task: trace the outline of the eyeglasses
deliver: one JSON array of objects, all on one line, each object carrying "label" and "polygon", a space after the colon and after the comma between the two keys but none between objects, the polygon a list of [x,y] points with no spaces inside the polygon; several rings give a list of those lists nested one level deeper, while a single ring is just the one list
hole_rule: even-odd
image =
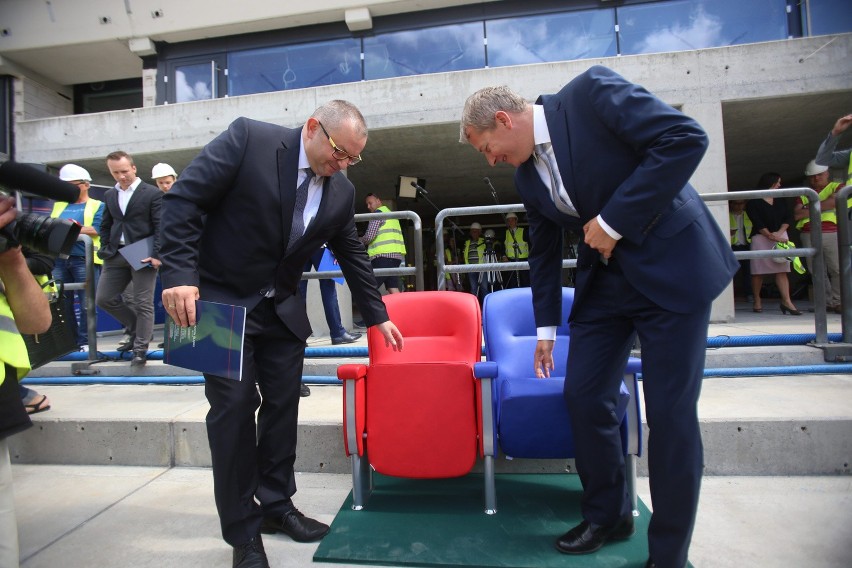
[{"label": "eyeglasses", "polygon": [[353,156],[349,154],[349,153],[337,146],[320,121],[317,121],[323,132],[326,136],[333,149],[332,156],[337,160],[347,160],[349,166],[354,166],[362,161],[361,155]]}]

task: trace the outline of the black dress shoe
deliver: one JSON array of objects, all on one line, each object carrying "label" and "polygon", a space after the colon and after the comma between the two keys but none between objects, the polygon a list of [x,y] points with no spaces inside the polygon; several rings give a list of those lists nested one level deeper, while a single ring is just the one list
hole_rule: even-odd
[{"label": "black dress shoe", "polygon": [[117,345],[116,350],[120,352],[124,352],[132,350],[135,339],[135,335],[124,335]]},{"label": "black dress shoe", "polygon": [[363,334],[357,332],[353,334],[347,332],[343,332],[345,333],[340,337],[331,339],[332,344],[336,345],[348,343],[352,343],[358,340]]},{"label": "black dress shoe", "polygon": [[281,532],[289,536],[296,542],[311,542],[319,540],[327,534],[329,530],[329,526],[316,520],[306,517],[294,507],[290,510],[282,515],[271,517],[266,517],[261,526],[261,532],[265,534],[273,534],[277,532]]},{"label": "black dress shoe", "polygon": [[245,544],[234,547],[233,554],[233,568],[269,568],[268,560],[262,542],[261,536],[258,535]]},{"label": "black dress shoe", "polygon": [[607,542],[613,540],[624,540],[630,537],[635,532],[632,514],[624,517],[614,525],[596,525],[585,520],[556,540],[556,549],[566,554],[585,554],[597,551]]},{"label": "black dress shoe", "polygon": [[302,384],[301,383],[300,392],[300,397],[307,397],[311,395],[311,391],[308,385]]},{"label": "black dress shoe", "polygon": [[645,565],[645,568],[656,568],[656,564],[649,558]]},{"label": "black dress shoe", "polygon": [[131,361],[131,367],[142,366],[146,365],[147,357],[147,351],[134,351],[133,357]]}]

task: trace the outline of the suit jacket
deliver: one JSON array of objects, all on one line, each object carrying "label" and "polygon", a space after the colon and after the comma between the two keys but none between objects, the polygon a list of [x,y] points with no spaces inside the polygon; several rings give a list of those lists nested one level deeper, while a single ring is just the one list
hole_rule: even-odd
[{"label": "suit jacket", "polygon": [[260,301],[265,291],[274,285],[277,310],[282,320],[298,337],[305,338],[311,333],[304,304],[297,291],[303,268],[310,256],[326,242],[336,257],[368,326],[389,320],[366,253],[357,235],[354,219],[354,186],[341,172],[325,178],[319,211],[289,255],[285,253],[293,216],[301,139],[301,131],[239,117],[221,134],[207,145],[181,174],[180,178],[165,196],[161,237],[161,276],[164,288],[185,285],[199,286],[202,299],[245,306],[249,311]]},{"label": "suit jacket", "polygon": [[101,246],[97,254],[103,259],[113,258],[117,253],[123,231],[125,239],[125,244],[130,244],[154,235],[153,258],[159,258],[159,234],[162,198],[163,193],[156,187],[142,181],[137,187],[127,205],[125,213],[122,213],[118,201],[118,190],[114,187],[107,190],[104,196],[105,206],[99,231]]},{"label": "suit jacket", "polygon": [[574,79],[555,95],[542,95],[536,103],[543,105],[555,156],[565,188],[580,218],[558,212],[531,158],[516,170],[515,184],[528,212],[531,234],[530,266],[537,326],[559,326],[562,248],[564,228],[580,234],[575,306],[581,303],[594,271],[600,267],[600,254],[582,242],[582,225],[600,214],[607,224],[622,235],[612,254],[631,285],[662,308],[679,313],[690,313],[703,309],[726,287],[739,267],[726,238],[694,188],[687,183],[706,151],[708,137],[697,123],[645,90],[604,67],[594,66]]}]

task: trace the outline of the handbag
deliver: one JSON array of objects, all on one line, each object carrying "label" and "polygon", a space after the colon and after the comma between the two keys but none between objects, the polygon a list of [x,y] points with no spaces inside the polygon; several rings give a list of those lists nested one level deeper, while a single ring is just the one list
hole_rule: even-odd
[{"label": "handbag", "polygon": [[31,368],[35,369],[58,358],[79,350],[76,340],[76,336],[73,318],[74,314],[69,312],[62,281],[50,280],[42,285],[48,297],[52,318],[51,326],[46,332],[39,334],[22,334],[28,351]]}]

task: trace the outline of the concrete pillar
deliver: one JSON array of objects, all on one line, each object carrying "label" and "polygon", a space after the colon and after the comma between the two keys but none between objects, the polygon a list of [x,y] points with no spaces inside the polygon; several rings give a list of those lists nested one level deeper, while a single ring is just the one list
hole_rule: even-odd
[{"label": "concrete pillar", "polygon": [[[684,113],[698,121],[707,133],[709,138],[709,147],[691,182],[700,193],[722,193],[728,191],[727,182],[722,105],[720,101],[684,103],[681,109]],[[730,284],[714,303],[711,312],[711,321],[717,323],[735,321],[733,284]],[[724,235],[729,235],[729,225],[728,206],[726,201],[716,201],[706,203]]]}]

